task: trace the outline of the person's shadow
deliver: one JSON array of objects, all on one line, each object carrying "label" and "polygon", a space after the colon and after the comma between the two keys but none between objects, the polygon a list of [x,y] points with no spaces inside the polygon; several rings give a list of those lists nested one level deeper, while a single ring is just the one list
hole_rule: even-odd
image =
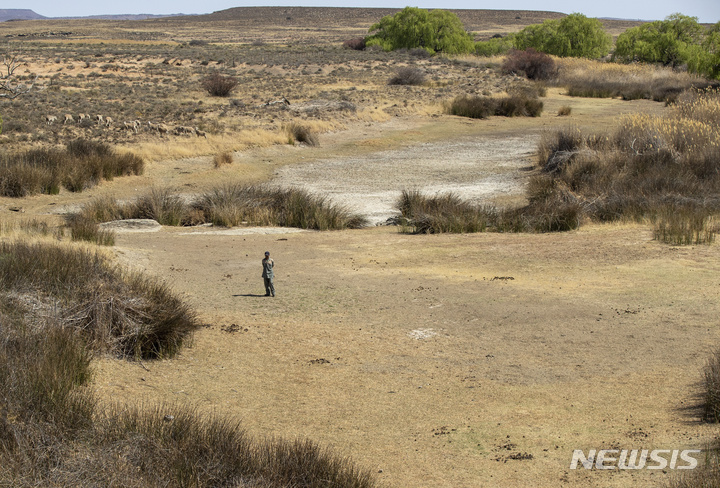
[{"label": "person's shadow", "polygon": [[238,294],[234,295],[231,296],[235,297],[264,297],[267,295],[263,294]]}]

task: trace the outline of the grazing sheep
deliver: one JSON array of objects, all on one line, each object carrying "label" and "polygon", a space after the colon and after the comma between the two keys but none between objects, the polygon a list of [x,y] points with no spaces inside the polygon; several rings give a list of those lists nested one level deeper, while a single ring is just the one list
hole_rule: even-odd
[{"label": "grazing sheep", "polygon": [[99,126],[100,125],[104,124],[104,119],[103,115],[96,115],[96,117],[95,118]]},{"label": "grazing sheep", "polygon": [[201,130],[197,128],[195,128],[195,134],[199,137],[203,137],[207,139],[207,135],[206,132]]},{"label": "grazing sheep", "polygon": [[138,124],[136,124],[136,121],[129,122],[125,121],[127,122],[123,122],[123,128],[127,130],[131,130],[136,133],[138,132]]},{"label": "grazing sheep", "polygon": [[89,114],[81,113],[78,116],[78,120],[77,118],[78,123],[80,123],[87,119],[91,119],[90,118]]},{"label": "grazing sheep", "polygon": [[50,125],[57,121],[57,117],[53,115],[46,115],[45,117],[46,125]]},{"label": "grazing sheep", "polygon": [[191,135],[196,133],[194,128],[185,126],[176,126],[174,130],[175,134],[178,135],[185,134],[189,134]]},{"label": "grazing sheep", "polygon": [[112,118],[108,116],[109,117],[105,117],[105,125],[106,127],[110,127],[113,123],[114,122]]},{"label": "grazing sheep", "polygon": [[136,134],[142,126],[141,121],[136,119],[137,120],[133,120],[132,123],[135,129]]},{"label": "grazing sheep", "polygon": [[161,134],[167,133],[169,132],[169,128],[163,124],[159,123],[154,123],[150,121],[148,121],[148,127],[152,130],[156,131]]},{"label": "grazing sheep", "polygon": [[72,115],[73,114],[64,114],[64,118],[63,125],[68,122],[74,122],[75,120]]}]

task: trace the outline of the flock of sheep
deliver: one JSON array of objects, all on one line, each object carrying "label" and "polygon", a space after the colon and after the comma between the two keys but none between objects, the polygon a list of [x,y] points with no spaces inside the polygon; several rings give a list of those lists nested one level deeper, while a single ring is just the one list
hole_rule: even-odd
[{"label": "flock of sheep", "polygon": [[[178,126],[171,128],[161,123],[154,123],[148,120],[147,125],[150,131],[155,131],[159,134],[192,135],[207,138],[206,132],[194,127],[184,126]],[[80,113],[76,118],[71,114],[64,114],[62,125],[69,123],[81,123],[87,120],[94,120],[89,114]],[[109,128],[114,125],[114,121],[110,116],[97,115],[93,118],[98,125]],[[120,127],[125,130],[129,130],[138,133],[143,124],[138,120],[123,122]],[[58,121],[58,117],[54,115],[46,115],[45,118],[46,125],[52,125]]]}]

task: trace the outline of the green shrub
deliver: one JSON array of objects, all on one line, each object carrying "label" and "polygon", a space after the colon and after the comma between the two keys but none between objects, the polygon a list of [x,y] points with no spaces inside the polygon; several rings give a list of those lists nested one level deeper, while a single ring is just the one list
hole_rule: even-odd
[{"label": "green shrub", "polygon": [[529,48],[533,48],[537,51],[561,57],[577,57],[594,59],[606,56],[610,51],[612,44],[612,37],[606,33],[602,24],[598,19],[588,18],[580,13],[573,13],[559,20],[547,20],[541,24],[530,25],[514,35],[513,42],[515,49],[523,51]]},{"label": "green shrub", "polygon": [[639,26],[628,29],[618,36],[613,57],[618,60],[625,61],[639,61],[651,63],[659,63],[673,67],[686,63],[689,46],[700,44],[703,29],[698,23],[696,17],[691,17],[680,14],[673,14],[664,20],[645,23]]},{"label": "green shrub", "polygon": [[435,10],[429,11],[413,7],[407,7],[394,15],[385,16],[377,23],[371,26],[369,30],[371,35],[366,38],[366,46],[380,46],[386,51],[390,51],[403,48],[409,49],[416,48],[422,48],[432,53],[441,52],[448,54],[459,54],[472,52],[474,48],[472,36],[466,32],[460,20],[456,14],[443,10]]},{"label": "green shrub", "polygon": [[504,37],[494,37],[486,41],[479,41],[475,43],[475,55],[482,56],[488,57],[501,55],[506,53],[513,48],[513,40],[512,36],[508,36]]}]

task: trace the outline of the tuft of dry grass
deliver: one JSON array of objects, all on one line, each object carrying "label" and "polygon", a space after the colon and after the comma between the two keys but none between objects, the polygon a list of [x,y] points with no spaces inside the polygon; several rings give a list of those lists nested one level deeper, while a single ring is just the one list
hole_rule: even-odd
[{"label": "tuft of dry grass", "polygon": [[295,141],[306,144],[309,146],[319,146],[319,139],[317,135],[308,125],[297,122],[292,122],[285,125],[284,129],[288,136],[290,142],[294,143]]},{"label": "tuft of dry grass", "polygon": [[213,164],[216,169],[233,163],[233,154],[228,151],[224,151],[215,154],[213,158]]}]

